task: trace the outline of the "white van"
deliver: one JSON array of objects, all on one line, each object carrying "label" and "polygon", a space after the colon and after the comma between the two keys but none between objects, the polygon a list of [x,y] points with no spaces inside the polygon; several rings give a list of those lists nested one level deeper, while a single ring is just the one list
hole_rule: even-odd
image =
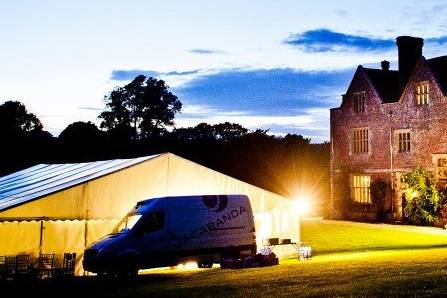
[{"label": "white van", "polygon": [[120,222],[112,233],[99,240],[85,250],[83,264],[85,270],[101,274],[116,274],[133,275],[141,269],[170,266],[174,266],[184,262],[193,261],[197,262],[200,267],[211,267],[213,263],[218,262],[225,257],[237,257],[242,254],[256,254],[256,244],[254,220],[249,198],[244,195],[202,195],[198,196],[186,196],[155,198],[139,202]]}]

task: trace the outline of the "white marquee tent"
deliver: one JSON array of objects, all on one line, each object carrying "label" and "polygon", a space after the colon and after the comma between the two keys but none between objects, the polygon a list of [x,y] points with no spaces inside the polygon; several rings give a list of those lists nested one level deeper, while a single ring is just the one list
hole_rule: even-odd
[{"label": "white marquee tent", "polygon": [[[262,239],[274,237],[297,239],[299,225],[291,200],[212,170],[170,153],[138,158],[67,164],[40,164],[0,178],[0,255],[15,255],[21,253],[31,254],[35,260],[40,253],[55,253],[60,260],[64,252],[77,252],[76,274],[83,274],[81,262],[82,254],[85,247],[111,231],[114,226],[137,202],[148,198],[179,195],[216,194],[245,194],[249,196],[254,211],[258,246],[260,247]],[[281,258],[296,253],[289,245],[274,250]]]}]

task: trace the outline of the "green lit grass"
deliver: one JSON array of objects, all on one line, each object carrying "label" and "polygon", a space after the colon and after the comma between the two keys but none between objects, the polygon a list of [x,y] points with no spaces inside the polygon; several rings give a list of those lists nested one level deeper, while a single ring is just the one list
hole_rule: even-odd
[{"label": "green lit grass", "polygon": [[279,266],[236,270],[223,270],[219,268],[188,270],[153,270],[139,276],[137,280],[127,284],[103,281],[93,278],[80,278],[64,281],[45,281],[23,287],[19,284],[17,295],[24,289],[31,290],[34,295],[58,295],[61,291],[75,296],[84,295],[99,297],[267,297],[283,296],[304,297],[360,296],[437,297],[447,295],[447,233],[441,230],[404,226],[375,225],[334,221],[305,221],[302,226],[302,238],[312,244],[316,254],[310,261],[299,261],[295,259],[282,260]]},{"label": "green lit grass", "polygon": [[444,296],[447,291],[447,249],[437,249],[427,251],[420,249],[411,251],[404,250],[333,254],[316,257],[309,261],[288,260],[275,267],[238,270],[224,270],[216,269],[204,271],[196,271],[172,275],[173,279],[153,286],[143,286],[139,289],[142,293],[165,296],[236,296],[240,297],[269,296],[319,297],[340,296],[403,296],[407,297],[436,296]]},{"label": "green lit grass", "polygon": [[310,242],[316,255],[328,253],[381,250],[405,249],[426,248],[447,247],[447,231],[441,229],[433,228],[411,226],[361,223],[342,221],[310,220],[303,220],[301,234],[302,241]]}]

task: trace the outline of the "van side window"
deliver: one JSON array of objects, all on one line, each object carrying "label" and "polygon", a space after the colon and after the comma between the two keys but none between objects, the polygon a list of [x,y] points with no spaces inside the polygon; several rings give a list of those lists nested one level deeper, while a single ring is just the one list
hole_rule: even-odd
[{"label": "van side window", "polygon": [[161,230],[164,228],[165,222],[165,212],[163,211],[157,211],[159,212],[154,212],[150,213],[145,216],[143,216],[141,224],[139,226],[139,230],[138,232],[142,234],[149,233]]}]

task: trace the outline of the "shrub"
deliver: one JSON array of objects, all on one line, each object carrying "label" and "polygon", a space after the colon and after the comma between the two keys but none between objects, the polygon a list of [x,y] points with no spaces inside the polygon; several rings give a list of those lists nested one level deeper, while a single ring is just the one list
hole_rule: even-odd
[{"label": "shrub", "polygon": [[419,167],[403,175],[402,180],[403,191],[405,195],[406,203],[404,210],[408,215],[412,223],[426,225],[432,225],[437,220],[444,201],[444,196],[436,188],[436,183],[430,174],[423,168]]}]

